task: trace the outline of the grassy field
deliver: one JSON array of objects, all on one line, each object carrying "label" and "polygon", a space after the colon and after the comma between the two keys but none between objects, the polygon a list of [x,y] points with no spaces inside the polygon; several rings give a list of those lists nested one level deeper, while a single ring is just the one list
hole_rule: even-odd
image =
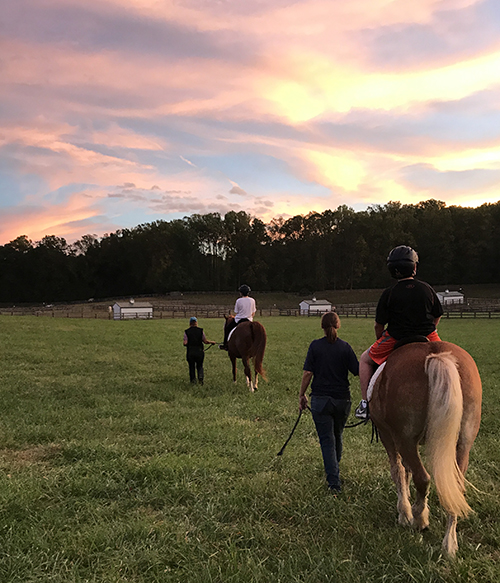
[{"label": "grassy field", "polygon": [[[345,489],[337,499],[329,494],[324,483],[320,449],[309,413],[304,415],[282,458],[276,455],[295,423],[302,365],[309,342],[320,335],[319,319],[263,318],[269,336],[265,362],[268,378],[254,395],[248,392],[240,368],[237,385],[232,384],[228,356],[215,347],[206,352],[206,385],[190,386],[182,341],[184,321],[114,321],[0,317],[1,366],[0,371],[0,583],[58,582],[307,583],[340,582],[496,582],[500,580],[500,451],[498,445],[500,423],[498,349],[500,338],[499,320],[443,321],[440,336],[461,345],[476,358],[484,383],[483,425],[472,452],[468,477],[477,489],[469,489],[468,499],[475,512],[469,519],[459,521],[459,551],[456,561],[446,560],[440,553],[445,517],[431,491],[431,529],[421,534],[396,525],[395,492],[382,445],[370,443],[371,432],[368,427],[345,430],[345,455],[340,466]],[[373,339],[372,322],[345,318],[340,334],[360,354]],[[220,341],[222,324],[218,319],[201,322],[209,338]],[[354,403],[359,399],[357,379],[352,381]]]}]

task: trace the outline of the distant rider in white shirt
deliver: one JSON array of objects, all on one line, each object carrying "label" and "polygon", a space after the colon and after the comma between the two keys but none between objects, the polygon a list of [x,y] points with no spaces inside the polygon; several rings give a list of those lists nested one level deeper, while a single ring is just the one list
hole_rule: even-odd
[{"label": "distant rider in white shirt", "polygon": [[219,347],[224,350],[227,350],[227,343],[229,334],[233,328],[234,328],[241,322],[252,321],[256,311],[256,304],[254,299],[248,295],[251,290],[249,286],[244,284],[239,287],[240,297],[235,301],[234,312],[235,316],[234,321],[226,326],[224,339],[224,343]]}]

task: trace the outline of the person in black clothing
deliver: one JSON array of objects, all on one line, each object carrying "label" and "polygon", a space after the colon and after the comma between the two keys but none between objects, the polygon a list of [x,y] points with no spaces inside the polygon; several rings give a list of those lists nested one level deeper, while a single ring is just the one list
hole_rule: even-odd
[{"label": "person in black clothing", "polygon": [[191,317],[189,322],[190,326],[184,333],[184,339],[183,343],[187,349],[186,356],[189,366],[190,383],[196,383],[196,373],[197,375],[199,384],[203,385],[204,379],[204,368],[203,370],[204,353],[203,344],[216,344],[216,342],[207,340],[202,328],[198,328],[198,322],[196,317]]},{"label": "person in black clothing", "polygon": [[376,365],[382,364],[393,350],[398,341],[415,336],[425,336],[430,341],[440,341],[437,331],[437,326],[443,313],[443,308],[433,288],[428,284],[415,278],[418,262],[418,254],[410,247],[402,245],[392,249],[387,259],[387,265],[392,277],[399,280],[382,293],[377,306],[375,321],[375,334],[377,339],[371,347],[363,353],[360,359],[360,386],[362,399],[355,412],[356,417],[363,419],[368,419],[367,390]]},{"label": "person in black clothing", "polygon": [[310,344],[304,366],[304,370],[299,395],[299,409],[304,410],[308,404],[308,399],[305,393],[312,379],[311,392],[311,411],[320,442],[327,482],[330,490],[335,493],[341,491],[341,483],[339,473],[339,464],[342,453],[343,439],[342,435],[351,407],[351,401],[348,374],[359,375],[359,365],[358,360],[351,346],[346,342],[338,338],[337,331],[340,327],[340,320],[336,312],[327,312],[322,316],[321,325],[324,332],[324,338],[315,340]]}]

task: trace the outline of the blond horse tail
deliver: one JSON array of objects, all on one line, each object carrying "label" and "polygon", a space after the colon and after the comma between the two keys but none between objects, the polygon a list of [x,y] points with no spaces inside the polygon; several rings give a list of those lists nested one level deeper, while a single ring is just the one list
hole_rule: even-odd
[{"label": "blond horse tail", "polygon": [[459,516],[467,516],[471,510],[464,496],[465,488],[464,477],[458,466],[456,458],[456,449],[463,412],[463,399],[460,378],[457,367],[457,359],[449,352],[429,354],[426,359],[425,368],[429,381],[429,398],[427,419],[426,448],[427,455],[441,505],[448,514]]}]

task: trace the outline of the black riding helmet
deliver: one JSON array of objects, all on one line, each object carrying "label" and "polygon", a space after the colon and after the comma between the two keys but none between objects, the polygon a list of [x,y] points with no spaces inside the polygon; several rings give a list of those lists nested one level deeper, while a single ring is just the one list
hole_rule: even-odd
[{"label": "black riding helmet", "polygon": [[387,258],[387,265],[392,277],[396,279],[400,279],[413,276],[418,262],[418,255],[411,247],[402,245],[392,249]]},{"label": "black riding helmet", "polygon": [[251,290],[249,286],[245,284],[244,284],[240,286],[238,291],[244,296],[247,296],[250,292]]}]

